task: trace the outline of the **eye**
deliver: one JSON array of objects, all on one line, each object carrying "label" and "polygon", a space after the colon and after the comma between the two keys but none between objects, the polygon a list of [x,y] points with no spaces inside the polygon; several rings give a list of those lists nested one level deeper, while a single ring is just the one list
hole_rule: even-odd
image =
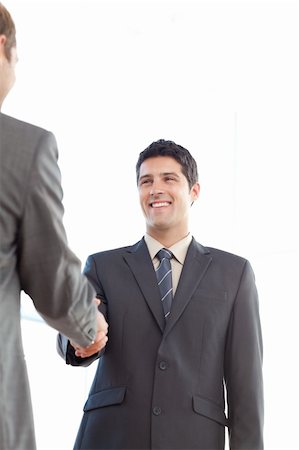
[{"label": "eye", "polygon": [[140,186],[150,184],[151,182],[151,180],[149,179],[143,179],[142,181],[141,179]]},{"label": "eye", "polygon": [[175,181],[175,178],[170,176],[166,176],[168,177],[165,177],[165,181]]}]

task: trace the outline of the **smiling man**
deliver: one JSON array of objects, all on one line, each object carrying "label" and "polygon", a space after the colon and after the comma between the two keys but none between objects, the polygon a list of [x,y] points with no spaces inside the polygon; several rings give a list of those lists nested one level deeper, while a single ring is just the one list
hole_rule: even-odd
[{"label": "smiling man", "polygon": [[229,449],[261,450],[263,446],[262,338],[258,308],[258,298],[251,266],[244,258],[218,250],[202,246],[189,233],[190,206],[197,200],[200,191],[196,163],[189,151],[171,141],[161,140],[153,143],[140,154],[136,168],[140,202],[146,223],[146,234],[136,245],[90,255],[84,271],[102,300],[100,307],[109,324],[109,340],[104,350],[96,354],[85,354],[85,358],[78,357],[73,346],[63,336],[59,336],[60,352],[68,364],[87,366],[99,357],[99,363],[92,387],[84,409],[84,415],[76,440],[75,449],[172,449],[223,450],[225,446],[225,427],[229,428]]},{"label": "smiling man", "polygon": [[188,224],[190,205],[198,198],[199,192],[199,184],[196,178],[196,173],[188,180],[182,171],[181,163],[169,156],[156,156],[145,159],[142,163],[142,156],[138,164],[138,183],[141,207],[143,211],[146,221],[147,233],[161,243],[166,247],[170,247],[188,234]]}]

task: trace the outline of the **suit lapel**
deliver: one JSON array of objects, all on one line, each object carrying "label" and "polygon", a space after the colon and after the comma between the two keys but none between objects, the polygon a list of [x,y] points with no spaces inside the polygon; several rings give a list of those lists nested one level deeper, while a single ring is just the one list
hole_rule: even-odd
[{"label": "suit lapel", "polygon": [[166,328],[160,300],[160,294],[153,265],[144,238],[133,246],[130,249],[124,256],[125,260],[132,272],[149,308],[162,332],[166,334],[170,331],[183,312],[202,279],[212,260],[208,250],[207,250],[193,239],[188,250],[173,303],[170,316],[166,323]]},{"label": "suit lapel", "polygon": [[163,333],[164,327],[164,318],[160,300],[160,294],[155,273],[150,255],[144,239],[135,244],[125,256],[123,257],[129,266],[144,297],[147,303],[149,308]]},{"label": "suit lapel", "polygon": [[169,332],[183,313],[184,310],[190,301],[193,294],[197,288],[210,264],[212,260],[208,250],[195,241],[195,239],[193,238],[188,250],[179,282],[174,298],[170,315],[165,328],[165,335]]}]

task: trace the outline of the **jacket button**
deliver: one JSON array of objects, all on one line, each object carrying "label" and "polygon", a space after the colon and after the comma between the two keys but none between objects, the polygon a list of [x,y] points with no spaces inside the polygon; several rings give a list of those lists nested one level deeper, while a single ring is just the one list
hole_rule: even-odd
[{"label": "jacket button", "polygon": [[153,414],[157,416],[161,414],[161,408],[156,406],[153,408]]},{"label": "jacket button", "polygon": [[166,370],[167,368],[167,363],[165,361],[161,361],[159,364],[159,368],[162,370]]}]

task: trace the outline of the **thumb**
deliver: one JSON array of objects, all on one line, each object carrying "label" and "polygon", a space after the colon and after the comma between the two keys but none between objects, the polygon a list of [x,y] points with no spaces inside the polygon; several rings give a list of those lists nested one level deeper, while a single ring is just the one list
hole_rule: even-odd
[{"label": "thumb", "polygon": [[94,297],[94,301],[97,306],[99,306],[101,302],[101,300],[100,299],[96,297],[95,299]]}]

